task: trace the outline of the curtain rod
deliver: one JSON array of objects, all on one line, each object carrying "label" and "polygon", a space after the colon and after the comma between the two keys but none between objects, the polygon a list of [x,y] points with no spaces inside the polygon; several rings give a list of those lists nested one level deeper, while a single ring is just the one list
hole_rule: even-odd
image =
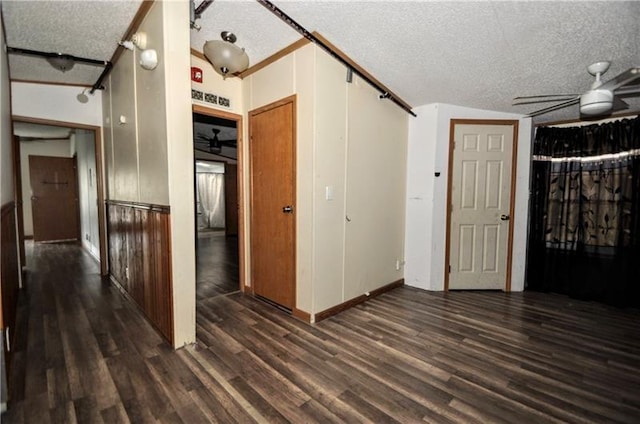
[{"label": "curtain rod", "polygon": [[366,75],[359,70],[355,68],[332,48],[301,25],[268,0],[256,0],[259,3],[303,36],[315,44],[319,46],[333,57],[359,76],[375,88],[381,93],[380,99],[388,98],[408,113],[415,117],[417,116],[412,110],[393,94]]}]

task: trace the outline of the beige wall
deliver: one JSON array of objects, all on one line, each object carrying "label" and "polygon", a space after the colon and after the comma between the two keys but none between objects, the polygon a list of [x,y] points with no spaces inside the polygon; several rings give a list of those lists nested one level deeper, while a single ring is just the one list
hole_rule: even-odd
[{"label": "beige wall", "polygon": [[405,201],[407,133],[409,115],[390,101],[379,99],[379,92],[354,76],[354,82],[348,88],[346,213],[352,221],[346,223],[345,239],[345,279],[343,300],[347,300],[403,278],[401,263],[404,257]]},{"label": "beige wall", "polygon": [[109,198],[121,201],[129,201],[165,205],[169,205],[167,140],[165,80],[167,67],[173,63],[173,59],[165,63],[164,44],[166,34],[164,34],[162,7],[154,6],[138,29],[147,34],[147,48],[156,49],[159,56],[159,66],[153,70],[144,69],[138,65],[140,50],[125,50],[110,75],[109,89],[104,93],[103,107],[105,111],[110,107],[112,111],[105,113],[105,117],[110,117],[109,122],[105,121],[105,146],[107,165],[109,176]]},{"label": "beige wall", "polygon": [[165,82],[166,92],[169,195],[171,208],[172,275],[175,324],[174,329],[176,347],[196,341],[195,268],[196,259],[195,254],[194,188],[193,181],[194,176],[192,116],[190,94],[190,55],[189,2],[163,1],[164,45],[164,57],[172,59],[165,66]]},{"label": "beige wall", "polygon": [[[315,314],[402,278],[402,270],[396,270],[396,261],[403,259],[404,228],[404,209],[408,115],[392,103],[378,99],[379,93],[356,76],[352,84],[346,83],[346,68],[320,49],[309,44],[246,78],[244,82],[244,96],[248,112],[293,94],[297,94],[296,197],[297,210],[296,265],[297,309]],[[333,199],[327,199],[327,190],[333,191]],[[351,222],[346,222],[346,215],[350,216]]]},{"label": "beige wall", "polygon": [[[11,120],[11,103],[10,86],[8,70],[8,62],[6,52],[3,50],[0,54],[0,173],[1,177],[0,196],[0,204],[3,205],[14,200],[13,177],[12,145]],[[5,44],[3,28],[0,21],[0,46]]]},{"label": "beige wall", "polygon": [[209,62],[191,54],[191,66],[200,68],[203,72],[203,83],[191,82],[192,89],[224,97],[230,100],[230,107],[226,107],[194,99],[192,99],[193,104],[202,106],[213,109],[225,111],[241,115],[244,110],[242,91],[242,80],[231,77],[223,80],[222,76],[215,72],[212,66]]},{"label": "beige wall", "polygon": [[[172,89],[170,81],[166,79],[172,68],[179,65],[179,61],[170,54],[165,47],[165,37],[171,36],[163,24],[164,14],[162,10],[168,6],[163,4],[163,8],[154,7],[147,16],[138,30],[147,33],[147,48],[158,50],[160,64],[153,70],[147,70],[138,65],[140,50],[135,50],[136,58],[135,63],[138,142],[138,169],[140,201],[155,204],[169,204],[167,141],[169,124],[167,110],[167,100]],[[180,68],[182,72],[188,73],[187,69]],[[159,121],[158,117],[164,118]]]},{"label": "beige wall", "polygon": [[94,131],[79,129],[75,131],[75,153],[77,157],[77,169],[81,235],[81,243],[99,262],[100,250],[99,235],[97,185],[97,177],[95,136]]},{"label": "beige wall", "polygon": [[[110,75],[110,81],[106,85],[106,91],[110,91],[111,103],[111,126],[112,136],[110,145],[105,145],[105,149],[111,148],[113,152],[109,166],[111,173],[112,184],[109,188],[109,199],[121,201],[140,201],[138,170],[138,149],[137,120],[135,104],[136,100],[135,94],[135,65],[133,52],[126,50],[120,58]],[[164,142],[157,139],[158,143]]]},{"label": "beige wall", "polygon": [[125,51],[111,73],[103,98],[104,147],[108,180],[108,198],[114,200],[169,205],[171,213],[171,240],[174,325],[174,347],[195,342],[195,251],[193,205],[193,154],[189,70],[190,66],[189,37],[189,2],[160,1],[154,4],[138,30],[148,33],[148,48],[157,49],[159,64],[155,70],[144,70],[138,63],[139,51]]},{"label": "beige wall", "polygon": [[[11,120],[11,108],[10,85],[8,71],[8,62],[6,53],[3,49],[0,53],[0,206],[8,203],[14,200],[13,175]],[[4,353],[4,327],[0,333],[0,364],[0,412],[5,412],[8,398],[5,360]],[[0,18],[0,45],[5,46],[4,31],[1,15]]]}]

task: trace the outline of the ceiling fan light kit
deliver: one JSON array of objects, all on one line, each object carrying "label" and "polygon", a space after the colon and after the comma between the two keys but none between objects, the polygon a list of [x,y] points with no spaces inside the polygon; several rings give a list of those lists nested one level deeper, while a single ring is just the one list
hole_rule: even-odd
[{"label": "ceiling fan light kit", "polygon": [[595,116],[603,114],[611,110],[613,106],[614,95],[612,91],[606,90],[599,90],[591,90],[580,96],[580,113],[589,116]]},{"label": "ceiling fan light kit", "polygon": [[236,73],[241,72],[248,68],[249,64],[249,59],[244,49],[234,44],[236,40],[236,36],[232,33],[228,31],[222,31],[221,36],[222,40],[210,40],[205,43],[203,49],[204,55],[212,64],[216,72],[225,78],[230,74],[232,75]]}]

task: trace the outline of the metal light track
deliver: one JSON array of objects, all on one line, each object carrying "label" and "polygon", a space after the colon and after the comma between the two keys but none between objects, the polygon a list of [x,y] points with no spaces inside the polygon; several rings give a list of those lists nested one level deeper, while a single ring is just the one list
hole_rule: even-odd
[{"label": "metal light track", "polygon": [[95,66],[104,66],[104,69],[97,81],[91,88],[90,93],[93,94],[95,90],[102,89],[102,82],[112,67],[112,63],[108,61],[80,57],[68,54],[49,52],[45,52],[27,49],[11,47],[7,46],[7,53],[14,54],[47,58],[63,58],[71,60],[78,63],[82,63]]},{"label": "metal light track", "polygon": [[353,67],[341,56],[321,40],[307,30],[301,25],[268,0],[255,0],[303,36],[315,44],[319,46],[329,54],[363,79],[378,90],[381,94],[380,98],[388,98],[408,113],[415,117],[417,116],[413,111],[397,98],[369,77]]},{"label": "metal light track", "polygon": [[99,60],[86,58],[75,56],[68,54],[57,53],[51,52],[45,52],[27,49],[11,47],[7,46],[7,53],[23,55],[42,57],[47,58],[59,58],[59,57],[71,60],[75,62],[84,63],[97,66],[106,66],[108,63],[108,61]]}]

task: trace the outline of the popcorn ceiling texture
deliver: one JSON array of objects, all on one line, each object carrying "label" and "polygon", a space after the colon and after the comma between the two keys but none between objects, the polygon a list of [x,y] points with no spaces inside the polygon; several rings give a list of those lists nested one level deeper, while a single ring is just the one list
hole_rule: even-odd
[{"label": "popcorn ceiling texture", "polygon": [[[511,106],[512,98],[521,95],[568,93],[581,93],[588,89],[593,79],[586,71],[586,66],[599,60],[612,60],[612,66],[603,79],[607,80],[632,66],[640,66],[640,2],[506,2],[348,1],[274,0],[275,4],[310,31],[318,31],[406,101],[413,106],[439,102],[504,112],[527,113],[546,105]],[[2,4],[9,45],[48,51],[58,51],[100,59],[109,59],[139,6],[139,1],[109,1],[87,2],[72,1],[18,2],[4,0]],[[230,30],[238,36],[237,45],[245,47],[252,65],[299,39],[300,35],[254,1],[216,0],[204,13],[200,22],[202,31],[191,30],[192,47],[200,51],[206,39],[219,39],[221,30]],[[578,118],[578,106],[538,117],[543,121]],[[62,74],[49,66],[38,66],[34,63],[31,71],[51,80],[52,75],[62,79]],[[624,99],[636,110],[640,110],[640,97]],[[12,78],[19,78],[29,67],[15,69],[12,61]]]},{"label": "popcorn ceiling texture", "polygon": [[[8,46],[48,52],[63,53],[85,58],[101,60],[110,60],[121,39],[141,4],[140,0],[128,1],[12,1],[2,0],[2,9]],[[103,67],[77,64],[73,69],[65,73],[55,70],[42,58],[27,56],[9,55],[12,79],[70,83],[93,85],[102,71]]]}]

